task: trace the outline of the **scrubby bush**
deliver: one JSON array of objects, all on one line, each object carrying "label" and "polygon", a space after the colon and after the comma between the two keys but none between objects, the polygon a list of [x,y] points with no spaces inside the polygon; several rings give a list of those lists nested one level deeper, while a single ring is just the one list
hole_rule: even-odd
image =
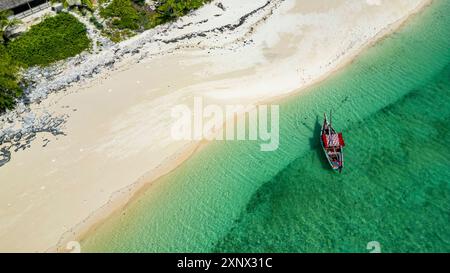
[{"label": "scrubby bush", "polygon": [[17,64],[11,57],[4,44],[9,40],[5,34],[6,28],[16,23],[7,18],[13,13],[9,11],[0,11],[0,113],[7,109],[12,108],[17,97],[21,95],[22,91],[18,83],[19,81],[17,77],[18,72],[19,68]]},{"label": "scrubby bush", "polygon": [[109,21],[109,29],[104,32],[107,35],[114,41],[119,41],[128,36],[132,35],[138,31],[142,31],[148,29],[175,19],[186,14],[190,11],[198,8],[211,0],[162,0],[158,2],[156,10],[152,10],[146,5],[144,0],[113,0],[109,5],[101,10],[100,15]]},{"label": "scrubby bush", "polygon": [[27,66],[39,65],[44,66],[56,61],[77,55],[86,49],[90,46],[90,41],[86,33],[86,27],[73,16],[67,13],[61,13],[55,16],[47,18],[39,24],[32,26],[30,30],[8,44],[7,47],[10,55],[22,65]]},{"label": "scrubby bush", "polygon": [[164,22],[175,19],[176,18],[182,16],[186,14],[190,11],[196,9],[200,7],[210,0],[166,0],[161,2],[157,7],[157,11],[159,15],[158,19]]},{"label": "scrubby bush", "polygon": [[56,61],[64,59],[78,54],[89,47],[90,41],[86,33],[86,27],[71,15],[66,13],[61,13],[53,17],[46,18],[40,23],[31,27],[31,29],[12,41],[3,40],[0,44],[0,112],[13,107],[15,100],[23,94],[19,84],[18,74],[20,67],[26,67],[36,65],[44,66]]},{"label": "scrubby bush", "polygon": [[105,8],[101,9],[100,15],[105,18],[112,18],[112,24],[116,27],[120,29],[128,29],[135,30],[139,28],[139,16],[138,12],[134,7],[130,0],[114,0]]},{"label": "scrubby bush", "polygon": [[4,45],[0,43],[0,112],[3,112],[4,110],[12,108],[16,99],[23,93],[18,83],[17,73],[19,68],[7,51]]},{"label": "scrubby bush", "polygon": [[131,0],[136,4],[141,5],[141,6],[145,4],[145,0]]},{"label": "scrubby bush", "polygon": [[95,16],[91,16],[89,20],[97,29],[102,30],[103,30],[104,27],[102,23],[99,22]]}]

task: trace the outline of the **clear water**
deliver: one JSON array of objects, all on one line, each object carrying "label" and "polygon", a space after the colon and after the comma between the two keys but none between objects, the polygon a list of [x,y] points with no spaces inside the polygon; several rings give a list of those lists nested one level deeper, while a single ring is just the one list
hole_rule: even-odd
[{"label": "clear water", "polygon": [[[301,95],[280,101],[280,149],[272,153],[259,152],[258,142],[220,142],[211,144],[169,175],[157,181],[126,208],[100,226],[82,242],[83,251],[157,252],[235,252],[367,252],[367,242],[379,241],[383,252],[450,252],[450,128],[450,1],[436,0],[432,6],[411,21],[398,32],[366,51],[354,63],[324,82]],[[334,126],[343,132],[346,140],[346,168],[340,176],[330,170],[320,148],[318,137],[322,113],[330,109],[334,109]]]}]

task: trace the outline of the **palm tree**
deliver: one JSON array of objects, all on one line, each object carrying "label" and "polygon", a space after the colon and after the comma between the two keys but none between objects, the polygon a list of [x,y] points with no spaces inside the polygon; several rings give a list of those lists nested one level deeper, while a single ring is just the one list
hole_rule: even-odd
[{"label": "palm tree", "polygon": [[8,35],[8,29],[10,29],[15,26],[21,23],[21,21],[20,20],[15,18],[11,19],[9,18],[13,13],[9,10],[3,10],[5,11],[0,11],[0,42],[4,44],[5,43],[9,40]]}]

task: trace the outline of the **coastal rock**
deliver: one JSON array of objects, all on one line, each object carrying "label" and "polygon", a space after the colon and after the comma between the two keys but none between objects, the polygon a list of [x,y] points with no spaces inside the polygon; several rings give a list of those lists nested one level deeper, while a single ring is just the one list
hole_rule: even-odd
[{"label": "coastal rock", "polygon": [[[115,44],[103,36],[87,18],[72,12],[73,15],[86,25],[89,38],[93,41],[93,50],[55,63],[47,67],[31,67],[23,72],[23,80],[26,84],[23,97],[17,104],[15,109],[2,114],[2,121],[0,125],[1,148],[7,151],[26,148],[35,137],[37,133],[48,132],[54,135],[63,134],[62,128],[66,117],[54,117],[47,113],[41,113],[37,115],[28,115],[30,111],[30,105],[38,104],[47,97],[50,93],[64,90],[77,83],[82,83],[107,70],[113,69],[116,64],[125,59],[129,62],[138,62],[144,58],[160,55],[184,47],[198,46],[200,42],[208,44],[211,48],[218,47],[214,39],[208,39],[218,31],[222,33],[234,31],[245,24],[250,17],[266,10],[264,14],[270,14],[282,0],[272,0],[243,15],[237,20],[216,26],[211,22],[212,18],[196,18],[197,12],[192,12],[177,21],[155,27],[120,43]],[[227,12],[222,3],[217,3],[217,7]],[[236,47],[236,44],[231,44],[231,47]]]},{"label": "coastal rock", "polygon": [[224,11],[226,11],[226,9],[222,3],[220,2],[216,4],[217,7]]},{"label": "coastal rock", "polygon": [[[17,152],[17,151],[25,149],[29,147],[31,142],[36,139],[38,133],[47,132],[55,136],[64,134],[62,128],[68,116],[66,115],[56,117],[51,115],[48,113],[43,113],[41,116],[37,117],[35,113],[30,112],[24,113],[20,116],[15,114],[16,121],[9,123],[0,123],[0,167],[8,162],[11,157],[11,151]],[[14,115],[14,112],[9,112],[10,115]],[[12,120],[9,116],[6,120]]]}]

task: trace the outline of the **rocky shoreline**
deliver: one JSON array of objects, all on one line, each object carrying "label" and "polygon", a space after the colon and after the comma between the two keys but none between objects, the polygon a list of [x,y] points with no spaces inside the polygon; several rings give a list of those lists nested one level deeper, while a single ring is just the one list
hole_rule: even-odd
[{"label": "rocky shoreline", "polygon": [[[26,111],[26,114],[20,116],[22,128],[14,129],[13,126],[3,129],[0,138],[0,167],[4,165],[10,161],[12,152],[16,152],[30,147],[31,143],[37,138],[37,134],[45,132],[49,133],[54,136],[60,135],[64,135],[63,126],[66,121],[67,116],[66,115],[59,117],[54,117],[48,113],[46,113],[38,117],[30,111]],[[45,137],[43,147],[45,147],[50,141],[50,140]],[[7,117],[6,122],[12,124],[13,124],[11,119]]]},{"label": "rocky shoreline", "polygon": [[[231,50],[235,44],[230,46],[218,45],[212,41],[208,43],[208,39],[217,35],[235,35],[236,29],[244,25],[253,15],[262,14],[255,20],[257,21],[271,14],[276,7],[285,0],[268,0],[257,8],[246,13],[228,23],[213,27],[207,27],[210,18],[197,18],[197,10],[174,22],[156,27],[118,44],[113,44],[106,39],[86,20],[80,16],[75,14],[77,18],[87,25],[88,35],[96,46],[89,52],[85,52],[77,56],[44,68],[38,67],[33,67],[24,72],[23,78],[26,83],[25,94],[14,110],[8,111],[0,116],[0,167],[11,160],[11,153],[25,149],[30,146],[37,134],[44,132],[50,133],[54,136],[64,134],[63,126],[69,115],[59,116],[45,111],[39,112],[31,110],[30,106],[40,104],[51,93],[63,91],[73,85],[86,83],[96,78],[102,73],[116,69],[123,60],[138,62],[150,56],[165,54],[172,52],[177,49],[195,46],[205,46],[212,49]],[[219,1],[213,1],[204,8],[215,9],[215,18],[226,16],[229,11],[226,6]],[[96,41],[101,41],[101,47],[98,47]]]}]

